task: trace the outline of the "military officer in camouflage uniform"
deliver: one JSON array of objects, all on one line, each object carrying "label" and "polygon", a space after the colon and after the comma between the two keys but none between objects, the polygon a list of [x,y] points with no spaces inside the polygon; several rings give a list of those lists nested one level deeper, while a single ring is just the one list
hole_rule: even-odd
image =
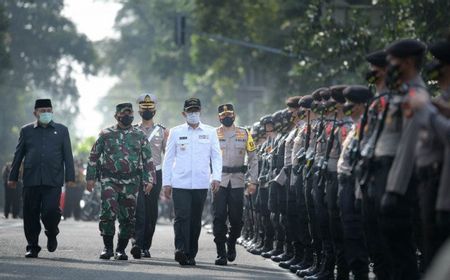
[{"label": "military officer in camouflage uniform", "polygon": [[135,214],[136,198],[139,187],[144,187],[145,193],[150,193],[156,181],[152,159],[151,148],[146,136],[140,129],[132,126],[133,116],[132,103],[117,104],[115,117],[118,123],[111,127],[105,129],[101,132],[90,153],[86,177],[88,191],[92,191],[94,187],[96,178],[100,181],[102,206],[99,227],[105,247],[100,256],[101,259],[109,259],[114,256],[113,251],[113,239],[115,232],[115,221],[117,217],[119,223],[118,244],[116,250],[116,260],[128,260],[125,250],[130,238],[134,236],[135,226]]},{"label": "military officer in camouflage uniform", "polygon": [[165,148],[168,136],[168,131],[164,126],[154,123],[153,118],[156,113],[157,97],[153,94],[149,94],[145,93],[138,97],[137,102],[139,106],[139,113],[142,118],[142,122],[136,126],[144,132],[151,146],[153,163],[156,170],[156,182],[150,193],[146,194],[143,188],[139,188],[136,212],[136,234],[134,247],[137,246],[137,249],[132,249],[133,257],[139,259],[141,256],[147,258],[151,258],[150,249],[158,216],[158,202],[161,190],[162,178],[162,158]]},{"label": "military officer in camouflage uniform", "polygon": [[[251,135],[246,129],[234,125],[235,117],[234,108],[232,104],[223,104],[218,107],[219,119],[222,124],[217,130],[219,140],[223,158],[222,177],[220,188],[214,195],[213,200],[213,212],[214,216],[213,229],[218,256],[215,262],[216,265],[226,265],[228,261],[233,262],[236,257],[236,253],[235,244],[241,233],[243,223],[242,219],[243,211],[244,185],[245,174],[249,166],[250,181],[247,187],[248,194],[254,194],[256,187],[258,172],[258,163],[256,153],[256,148]],[[230,228],[227,227],[227,219],[229,220]],[[247,167],[245,164],[247,155]],[[228,232],[228,239],[226,236]]]}]

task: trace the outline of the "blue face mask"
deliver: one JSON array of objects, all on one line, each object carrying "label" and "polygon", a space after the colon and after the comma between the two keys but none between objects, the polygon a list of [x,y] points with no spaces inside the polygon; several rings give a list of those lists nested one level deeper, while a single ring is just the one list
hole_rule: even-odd
[{"label": "blue face mask", "polygon": [[46,125],[47,124],[48,124],[52,121],[53,115],[53,113],[49,112],[43,112],[45,113],[40,113],[39,116],[39,122]]}]

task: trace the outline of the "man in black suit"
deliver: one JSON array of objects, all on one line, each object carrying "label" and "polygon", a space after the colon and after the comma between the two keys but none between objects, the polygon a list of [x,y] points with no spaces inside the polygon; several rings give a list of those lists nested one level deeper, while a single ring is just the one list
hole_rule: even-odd
[{"label": "man in black suit", "polygon": [[75,176],[73,157],[68,129],[64,125],[53,122],[53,111],[50,99],[37,99],[34,114],[37,120],[22,127],[12,165],[8,184],[10,188],[15,188],[19,177],[19,167],[24,159],[23,182],[23,214],[25,235],[28,243],[25,258],[36,258],[41,249],[38,244],[41,228],[40,217],[45,228],[45,233],[48,237],[47,248],[50,253],[57,249],[57,241],[56,237],[59,232],[58,225],[61,218],[61,212],[59,205],[61,190],[65,180],[69,186],[74,184]]}]

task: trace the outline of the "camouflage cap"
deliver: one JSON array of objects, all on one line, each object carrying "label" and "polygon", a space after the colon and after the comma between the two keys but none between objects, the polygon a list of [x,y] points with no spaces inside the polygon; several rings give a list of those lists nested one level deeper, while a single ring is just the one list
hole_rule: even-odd
[{"label": "camouflage cap", "polygon": [[116,106],[116,113],[123,112],[127,110],[132,111],[133,111],[132,104],[130,103],[121,103]]}]

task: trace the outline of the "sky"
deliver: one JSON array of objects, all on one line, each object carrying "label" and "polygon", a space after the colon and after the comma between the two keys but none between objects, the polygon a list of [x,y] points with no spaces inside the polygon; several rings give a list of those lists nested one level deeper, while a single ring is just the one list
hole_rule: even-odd
[{"label": "sky", "polygon": [[[118,35],[113,28],[115,16],[121,5],[110,1],[100,0],[65,0],[65,7],[62,13],[75,23],[79,32],[86,34],[90,40],[95,41],[101,40],[108,37],[117,37]],[[95,108],[100,98],[104,96],[113,85],[117,82],[117,78],[100,74],[97,76],[90,76],[86,77],[79,69],[75,75],[80,96],[79,102],[80,114],[76,121],[77,136],[82,137],[94,136],[98,135],[103,119],[102,115]]]}]

